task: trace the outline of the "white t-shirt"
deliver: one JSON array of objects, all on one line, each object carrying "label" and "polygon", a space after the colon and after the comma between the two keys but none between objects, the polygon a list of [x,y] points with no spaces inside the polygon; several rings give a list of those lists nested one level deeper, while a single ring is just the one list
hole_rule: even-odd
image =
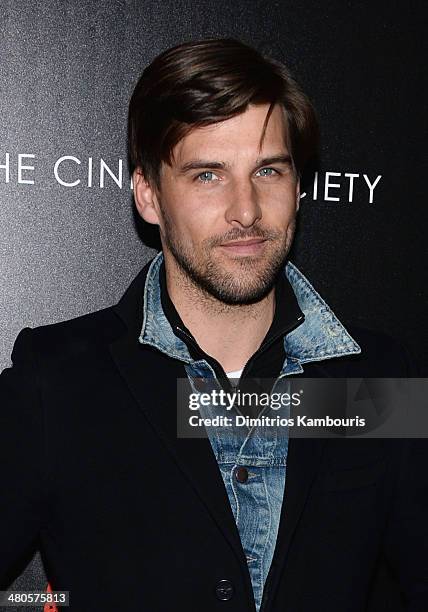
[{"label": "white t-shirt", "polygon": [[243,368],[235,371],[227,372],[226,373],[229,379],[234,379],[234,384],[236,385],[239,381],[241,375],[243,371]]}]

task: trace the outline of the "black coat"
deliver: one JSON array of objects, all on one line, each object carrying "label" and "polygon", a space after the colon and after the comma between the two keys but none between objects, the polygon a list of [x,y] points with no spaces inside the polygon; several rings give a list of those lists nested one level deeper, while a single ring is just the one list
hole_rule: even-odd
[{"label": "black coat", "polygon": [[[142,323],[142,299],[146,265],[117,305],[67,322],[20,331],[12,355],[14,365],[0,375],[0,589],[5,589],[22,569],[30,547],[39,544],[49,580],[55,590],[69,590],[71,611],[212,612],[250,612],[255,609],[245,556],[221,476],[208,439],[176,439],[176,378],[185,376],[182,364],[150,347],[137,343]],[[266,589],[262,612],[387,612],[428,610],[428,535],[427,440],[355,440],[290,439],[285,496],[275,553]],[[381,335],[347,328],[361,347],[363,354],[304,365],[304,376],[406,376],[412,374],[403,352],[395,342]]]}]

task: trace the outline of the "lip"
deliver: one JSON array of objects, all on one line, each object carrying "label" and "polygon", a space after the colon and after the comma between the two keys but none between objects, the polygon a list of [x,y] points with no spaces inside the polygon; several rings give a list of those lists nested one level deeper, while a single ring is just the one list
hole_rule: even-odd
[{"label": "lip", "polygon": [[241,240],[228,242],[221,245],[219,246],[227,246],[225,247],[232,246],[243,246],[261,243],[265,241],[264,239],[251,239],[247,240]]},{"label": "lip", "polygon": [[252,255],[257,254],[261,252],[266,241],[265,239],[250,239],[248,240],[232,241],[227,243],[221,244],[220,247],[224,249],[229,253],[245,255]]}]

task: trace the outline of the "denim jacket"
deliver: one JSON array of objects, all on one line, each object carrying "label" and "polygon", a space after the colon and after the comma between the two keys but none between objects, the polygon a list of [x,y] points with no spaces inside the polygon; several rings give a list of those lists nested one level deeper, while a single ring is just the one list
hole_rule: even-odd
[{"label": "denim jacket", "polygon": [[[264,586],[274,553],[284,495],[288,446],[287,428],[281,427],[268,434],[262,427],[256,426],[249,428],[222,427],[217,429],[209,428],[208,435],[227,493],[240,536],[253,588],[256,610],[260,610]],[[284,336],[285,359],[281,370],[271,392],[287,393],[288,389],[288,376],[303,372],[302,364],[361,352],[360,348],[324,301],[301,272],[289,261],[283,271],[289,280],[305,318],[303,323]],[[196,378],[204,378],[208,388],[221,388],[213,369],[204,359],[193,360],[186,345],[174,332],[162,308],[159,279],[159,271],[164,257],[161,251],[152,261],[145,283],[143,323],[139,339],[140,343],[150,345],[183,363],[193,391],[200,392],[200,384],[196,387]],[[227,415],[223,408],[207,406],[200,409],[201,416]],[[261,414],[268,416],[276,416],[268,406]]]}]

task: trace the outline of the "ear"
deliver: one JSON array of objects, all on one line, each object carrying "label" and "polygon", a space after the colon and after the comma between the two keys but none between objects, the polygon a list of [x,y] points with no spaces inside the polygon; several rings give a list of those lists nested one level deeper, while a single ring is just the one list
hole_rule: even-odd
[{"label": "ear", "polygon": [[299,210],[300,206],[300,177],[297,178],[296,187],[296,214]]},{"label": "ear", "polygon": [[136,168],[133,173],[132,177],[133,185],[134,198],[137,209],[140,215],[147,223],[159,225],[158,202],[157,194],[155,189],[146,179],[141,168]]}]

